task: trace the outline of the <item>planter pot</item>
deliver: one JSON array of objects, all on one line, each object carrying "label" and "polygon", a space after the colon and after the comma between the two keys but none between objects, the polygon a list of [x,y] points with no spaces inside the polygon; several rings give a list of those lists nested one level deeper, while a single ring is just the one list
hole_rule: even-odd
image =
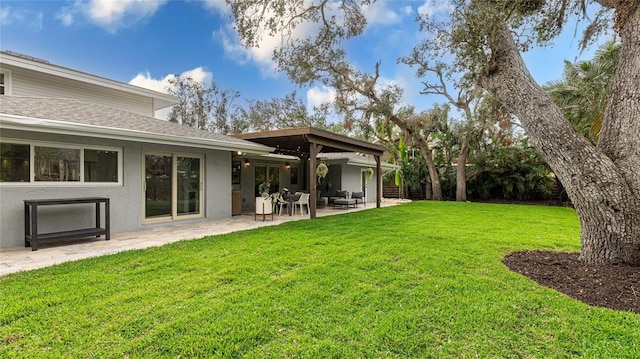
[{"label": "planter pot", "polygon": [[255,206],[255,213],[254,220],[257,220],[257,215],[262,215],[262,219],[264,222],[267,215],[271,215],[271,219],[273,220],[273,205],[270,197],[256,197]]},{"label": "planter pot", "polygon": [[328,197],[319,197],[316,203],[316,208],[323,208],[327,206],[328,202]]}]

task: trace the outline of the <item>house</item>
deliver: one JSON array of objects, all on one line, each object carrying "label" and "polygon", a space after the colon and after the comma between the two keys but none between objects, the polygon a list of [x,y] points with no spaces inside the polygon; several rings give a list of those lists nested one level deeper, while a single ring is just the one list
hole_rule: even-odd
[{"label": "house", "polygon": [[[155,111],[179,102],[175,97],[54,65],[44,61],[8,52],[0,52],[0,142],[1,150],[0,175],[0,247],[18,246],[24,244],[24,200],[47,198],[110,197],[111,232],[129,231],[179,222],[225,218],[231,215],[231,154],[239,152],[255,155],[267,154],[271,151],[269,147],[240,139],[199,130],[154,118]],[[62,230],[71,224],[83,228],[94,222],[93,212],[82,206],[70,206],[63,208],[43,208],[39,226],[41,232]]]},{"label": "house", "polygon": [[[365,191],[368,201],[379,204],[381,196],[380,183],[382,146],[360,141],[313,128],[294,129],[236,136],[221,135],[154,118],[155,111],[177,104],[176,97],[55,65],[43,60],[0,50],[0,208],[0,247],[23,246],[25,235],[25,200],[100,197],[109,198],[111,233],[131,231],[160,226],[224,218],[253,208],[258,185],[269,178],[274,192],[288,186],[292,191],[305,190],[321,196],[330,196],[326,181],[331,181],[334,190]],[[87,204],[39,208],[38,229],[40,233],[63,231],[70,227],[85,228],[96,224],[95,212]],[[324,183],[316,183],[315,169],[317,161],[323,161],[331,168]],[[340,151],[365,153],[372,157],[339,154]],[[310,216],[315,218],[315,205]]]}]

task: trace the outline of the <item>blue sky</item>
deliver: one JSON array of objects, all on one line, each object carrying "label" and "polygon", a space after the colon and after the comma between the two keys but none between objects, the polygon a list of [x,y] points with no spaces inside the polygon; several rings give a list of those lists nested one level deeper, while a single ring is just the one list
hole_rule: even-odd
[{"label": "blue sky", "polygon": [[[52,63],[112,79],[163,91],[168,75],[186,73],[199,80],[214,81],[220,88],[240,91],[243,99],[260,99],[284,96],[294,90],[310,105],[319,103],[331,95],[331,90],[320,86],[299,88],[288,80],[285,75],[274,72],[269,54],[275,42],[267,38],[259,49],[246,50],[241,46],[232,28],[229,10],[223,0],[163,1],[117,0],[33,1],[1,0],[0,5],[0,48],[44,59]],[[415,1],[380,1],[368,8],[366,14],[369,25],[364,35],[348,44],[349,55],[353,63],[365,70],[372,70],[376,61],[382,61],[381,73],[385,80],[396,82],[405,87],[405,101],[419,109],[428,109],[433,102],[443,102],[442,98],[429,98],[418,93],[422,86],[410,68],[395,63],[398,57],[408,54],[420,35],[413,20],[418,11],[433,11],[430,0]],[[541,83],[559,79],[562,73],[563,60],[589,59],[596,47],[580,54],[574,28],[570,26],[552,47],[534,50],[524,56],[534,77]]]}]

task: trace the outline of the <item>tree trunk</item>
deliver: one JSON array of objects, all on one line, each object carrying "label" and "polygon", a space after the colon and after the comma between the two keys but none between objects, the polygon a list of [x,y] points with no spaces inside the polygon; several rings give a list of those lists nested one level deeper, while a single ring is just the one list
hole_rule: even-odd
[{"label": "tree trunk", "polygon": [[462,202],[467,201],[467,190],[466,183],[467,185],[466,166],[467,160],[469,153],[470,149],[469,144],[465,141],[462,146],[458,159],[456,170],[456,201]]},{"label": "tree trunk", "polygon": [[426,182],[425,185],[425,199],[428,200],[432,200],[433,198],[433,188],[431,182]]},{"label": "tree trunk", "polygon": [[419,141],[421,152],[425,160],[429,173],[431,181],[431,199],[440,201],[443,199],[441,185],[439,178],[437,167],[435,165],[431,151],[428,146],[428,142],[424,138]]},{"label": "tree trunk", "polygon": [[620,55],[620,66],[615,79],[610,98],[614,103],[608,105],[604,123],[608,128],[604,131],[603,148],[614,150],[602,152],[576,132],[551,99],[534,80],[526,68],[513,38],[506,24],[502,24],[499,33],[487,40],[492,52],[492,60],[487,72],[479,79],[482,86],[489,91],[517,116],[531,141],[541,153],[564,185],[577,211],[581,228],[581,261],[592,264],[607,264],[620,263],[640,265],[640,176],[638,169],[640,165],[638,136],[640,124],[638,120],[640,67],[638,57],[639,16],[637,8],[628,23],[635,23],[632,29],[621,29],[623,49]]},{"label": "tree trunk", "polygon": [[640,5],[636,5],[635,10],[620,31],[622,43],[617,71],[612,81],[612,86],[606,106],[598,146],[601,150],[610,157],[635,194],[636,200],[640,201],[640,79]]},{"label": "tree trunk", "polygon": [[398,126],[403,131],[409,135],[412,140],[418,142],[421,152],[426,162],[431,179],[432,190],[433,196],[433,200],[443,200],[441,186],[437,169],[434,162],[431,152],[429,148],[427,139],[430,132],[422,135],[413,131],[411,127],[407,123],[396,116],[392,116],[388,119]]}]

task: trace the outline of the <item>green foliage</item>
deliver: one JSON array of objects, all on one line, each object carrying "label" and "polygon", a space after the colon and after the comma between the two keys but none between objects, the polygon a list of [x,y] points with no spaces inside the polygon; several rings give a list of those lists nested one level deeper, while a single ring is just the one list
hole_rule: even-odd
[{"label": "green foliage", "polygon": [[579,224],[575,212],[569,208],[445,202],[423,202],[285,224],[77,261],[38,270],[8,275],[0,278],[0,358],[108,358],[331,357],[544,358],[586,357],[591,358],[632,358],[640,356],[640,314],[591,307],[508,270],[501,262],[506,253],[521,250],[577,251],[579,247]]},{"label": "green foliage", "polygon": [[250,100],[246,109],[242,112],[243,115],[242,126],[245,126],[241,132],[245,132],[249,131],[253,132],[302,127],[315,127],[325,129],[329,129],[326,121],[329,109],[325,107],[315,108],[311,114],[310,114],[302,100],[295,91],[282,98],[272,98],[268,100]]},{"label": "green foliage", "polygon": [[375,171],[373,168],[369,167],[370,168],[366,168],[363,172],[365,177],[366,182],[368,183],[372,180],[375,173]]},{"label": "green foliage", "polygon": [[550,175],[551,171],[536,149],[530,146],[525,138],[509,146],[495,144],[486,150],[483,155],[475,158],[476,165],[485,169],[469,180],[470,197],[483,199],[494,198],[525,200],[538,200],[548,198],[555,182]]},{"label": "green foliage", "polygon": [[408,149],[404,141],[404,138],[401,137],[399,141],[398,147],[400,151],[400,158],[403,163],[408,163],[408,152],[407,154]]},{"label": "green foliage", "polygon": [[329,171],[328,166],[324,163],[319,163],[316,169],[316,173],[319,178],[324,179],[328,173]]},{"label": "green foliage", "polygon": [[222,90],[213,81],[208,85],[196,81],[189,77],[175,76],[169,80],[170,86],[168,87],[169,93],[180,98],[180,102],[173,107],[168,117],[169,121],[183,124],[188,126],[219,133],[226,134],[232,132],[232,128],[238,127],[237,123],[241,118],[240,114],[241,108],[236,102],[240,96],[239,92],[232,90]]},{"label": "green foliage", "polygon": [[551,43],[560,33],[570,17],[579,21],[591,21],[584,33],[581,42],[583,48],[590,44],[601,34],[610,29],[613,23],[613,12],[610,7],[617,6],[610,3],[598,2],[603,6],[593,19],[588,16],[587,7],[592,3],[588,0],[520,1],[507,0],[485,1],[453,0],[452,3],[453,13],[445,19],[424,15],[419,16],[422,30],[435,34],[438,41],[429,38],[420,46],[438,57],[448,54],[455,55],[452,67],[464,70],[471,70],[467,77],[472,82],[475,77],[490,75],[494,69],[493,56],[490,50],[489,40],[496,37],[504,23],[512,29],[511,34],[515,37],[520,51],[525,52],[535,45],[545,46]]},{"label": "green foliage", "polygon": [[262,182],[258,187],[258,192],[262,194],[265,193],[269,194],[271,185],[269,181],[264,181],[266,182]]},{"label": "green foliage", "polygon": [[617,68],[621,44],[611,41],[599,49],[592,60],[579,62],[575,64],[565,61],[565,67],[562,81],[548,83],[544,88],[551,96],[556,104],[562,109],[567,120],[573,124],[576,130],[588,139],[591,143],[596,144],[598,141],[606,103],[611,87],[611,83]]}]

